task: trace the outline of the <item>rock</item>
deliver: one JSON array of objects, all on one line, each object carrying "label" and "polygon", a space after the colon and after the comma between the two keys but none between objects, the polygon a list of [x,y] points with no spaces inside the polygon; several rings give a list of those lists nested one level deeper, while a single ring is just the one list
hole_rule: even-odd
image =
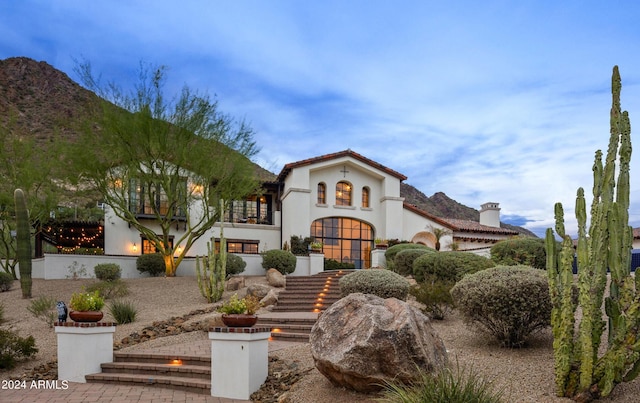
[{"label": "rock", "polygon": [[285,287],[286,283],[286,277],[276,269],[271,269],[267,270],[266,275],[267,280],[269,285],[275,287]]},{"label": "rock", "polygon": [[272,288],[265,297],[260,300],[260,304],[263,308],[264,307],[270,306],[276,304],[278,300],[278,296],[275,291]]},{"label": "rock", "polygon": [[242,276],[234,276],[227,280],[226,281],[226,289],[229,291],[236,291],[240,289],[245,287],[245,278]]},{"label": "rock", "polygon": [[407,383],[418,379],[416,366],[429,373],[436,372],[447,366],[447,353],[443,342],[430,325],[428,318],[417,309],[396,298],[383,299],[371,294],[354,293],[336,302],[319,317],[311,332],[310,339],[311,352],[317,369],[335,385],[355,390],[359,392],[370,392],[380,390],[386,381],[397,381]]},{"label": "rock", "polygon": [[266,296],[271,289],[269,286],[262,284],[253,284],[248,287],[247,288],[247,292],[246,290],[247,295],[251,295],[254,296],[260,300]]}]

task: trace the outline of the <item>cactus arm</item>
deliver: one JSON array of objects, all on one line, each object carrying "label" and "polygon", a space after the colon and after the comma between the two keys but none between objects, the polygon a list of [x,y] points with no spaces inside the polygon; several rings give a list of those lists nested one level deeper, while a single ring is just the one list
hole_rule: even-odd
[{"label": "cactus arm", "polygon": [[24,193],[21,189],[14,190],[14,197],[16,213],[16,232],[17,254],[22,292],[22,298],[31,298],[32,278],[32,265],[31,242],[31,235],[28,210],[26,204],[26,199]]}]

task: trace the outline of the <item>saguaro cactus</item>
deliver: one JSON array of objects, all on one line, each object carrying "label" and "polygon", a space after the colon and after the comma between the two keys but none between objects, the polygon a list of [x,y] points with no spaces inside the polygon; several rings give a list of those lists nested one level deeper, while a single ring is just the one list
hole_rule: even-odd
[{"label": "saguaro cactus", "polygon": [[207,259],[202,259],[202,272],[200,268],[200,258],[196,258],[196,270],[198,285],[202,295],[206,298],[209,303],[219,301],[223,296],[226,274],[226,262],[227,258],[226,245],[226,241],[224,237],[222,221],[224,216],[224,204],[222,200],[220,202],[220,252],[216,254],[215,246],[215,242],[207,242],[208,254]]},{"label": "saguaro cactus", "polygon": [[[552,230],[548,229],[546,235],[547,267],[553,308],[552,316],[557,394],[585,402],[596,398],[608,396],[616,384],[634,379],[640,371],[640,279],[631,275],[630,262],[633,237],[632,229],[628,224],[629,194],[629,164],[631,157],[630,123],[627,111],[621,113],[620,102],[621,83],[618,67],[614,66],[612,78],[612,106],[610,116],[610,138],[604,168],[600,149],[596,152],[593,170],[593,199],[590,211],[591,221],[587,232],[587,214],[584,189],[578,189],[576,203],[576,215],[578,226],[577,260],[578,274],[577,278],[578,300],[574,296],[575,281],[571,270],[574,256],[573,240],[565,233],[563,208],[559,202],[555,205],[556,233],[562,240],[559,250]],[[604,331],[607,331],[607,345],[604,354],[598,355]],[[579,305],[582,315],[575,335],[576,309]],[[606,292],[607,270],[611,271],[608,296]],[[603,304],[608,323],[603,318],[602,310]],[[616,181],[616,162],[619,166]]]},{"label": "saguaro cactus", "polygon": [[14,198],[16,213],[16,225],[17,257],[19,268],[21,288],[22,288],[22,298],[31,298],[32,276],[31,236],[29,218],[24,192],[20,189],[14,190]]}]

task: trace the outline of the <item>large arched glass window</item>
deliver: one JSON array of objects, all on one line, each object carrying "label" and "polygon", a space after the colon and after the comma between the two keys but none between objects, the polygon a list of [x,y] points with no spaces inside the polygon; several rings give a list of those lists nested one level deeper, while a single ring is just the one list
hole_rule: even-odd
[{"label": "large arched glass window", "polygon": [[320,204],[326,204],[326,186],[325,184],[321,182],[322,183],[318,183],[317,190],[317,203]]},{"label": "large arched glass window", "polygon": [[344,217],[329,217],[316,220],[311,224],[311,237],[318,241],[323,243],[323,251],[326,259],[332,259],[342,262],[349,262],[354,264],[356,269],[366,268],[371,266],[370,253],[373,246],[373,229],[370,225],[362,221]]},{"label": "large arched glass window", "polygon": [[363,187],[362,190],[362,207],[368,208],[369,206],[370,208],[370,195],[369,188],[367,187]]},{"label": "large arched glass window", "polygon": [[345,206],[351,206],[352,187],[350,183],[345,181],[341,181],[336,184],[336,205]]}]

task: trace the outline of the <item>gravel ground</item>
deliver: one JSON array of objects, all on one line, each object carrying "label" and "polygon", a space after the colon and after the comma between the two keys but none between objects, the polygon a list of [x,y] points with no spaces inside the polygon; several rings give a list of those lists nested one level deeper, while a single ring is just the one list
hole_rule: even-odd
[{"label": "gravel ground", "polygon": [[[493,381],[496,388],[503,390],[507,402],[568,402],[571,400],[554,397],[554,388],[552,339],[550,330],[543,331],[532,338],[529,347],[520,349],[502,349],[489,338],[466,327],[455,312],[443,321],[432,322],[435,329],[441,336],[449,352],[451,361],[480,374],[486,379]],[[114,340],[119,340],[155,321],[166,320],[173,316],[181,316],[197,309],[209,307],[200,294],[195,277],[178,277],[174,278],[156,278],[126,279],[131,294],[124,298],[133,302],[138,310],[138,318],[135,323],[117,326]],[[0,372],[0,379],[16,379],[40,365],[56,359],[56,337],[54,331],[27,311],[30,301],[22,299],[19,283],[15,282],[11,291],[0,293],[0,304],[4,306],[4,322],[0,327],[15,330],[22,336],[34,335],[39,351],[35,358],[22,363],[12,371]],[[302,379],[291,388],[283,402],[296,403],[325,402],[329,401],[333,403],[374,402],[377,396],[360,394],[332,386],[314,367],[308,343],[270,353],[283,360],[296,361],[301,371],[309,370]],[[51,296],[58,300],[69,301],[71,294],[96,281],[91,279],[69,280],[46,280],[34,279],[32,295],[36,298],[42,295]],[[616,386],[613,395],[603,401],[629,403],[638,401],[640,394],[640,380]],[[193,332],[158,339],[145,343],[145,349],[207,337],[205,332]],[[264,277],[247,277],[246,285],[258,282],[265,283]],[[105,308],[105,320],[112,320]],[[208,315],[204,315],[190,320],[202,320]],[[233,293],[227,292],[225,298]]]}]

